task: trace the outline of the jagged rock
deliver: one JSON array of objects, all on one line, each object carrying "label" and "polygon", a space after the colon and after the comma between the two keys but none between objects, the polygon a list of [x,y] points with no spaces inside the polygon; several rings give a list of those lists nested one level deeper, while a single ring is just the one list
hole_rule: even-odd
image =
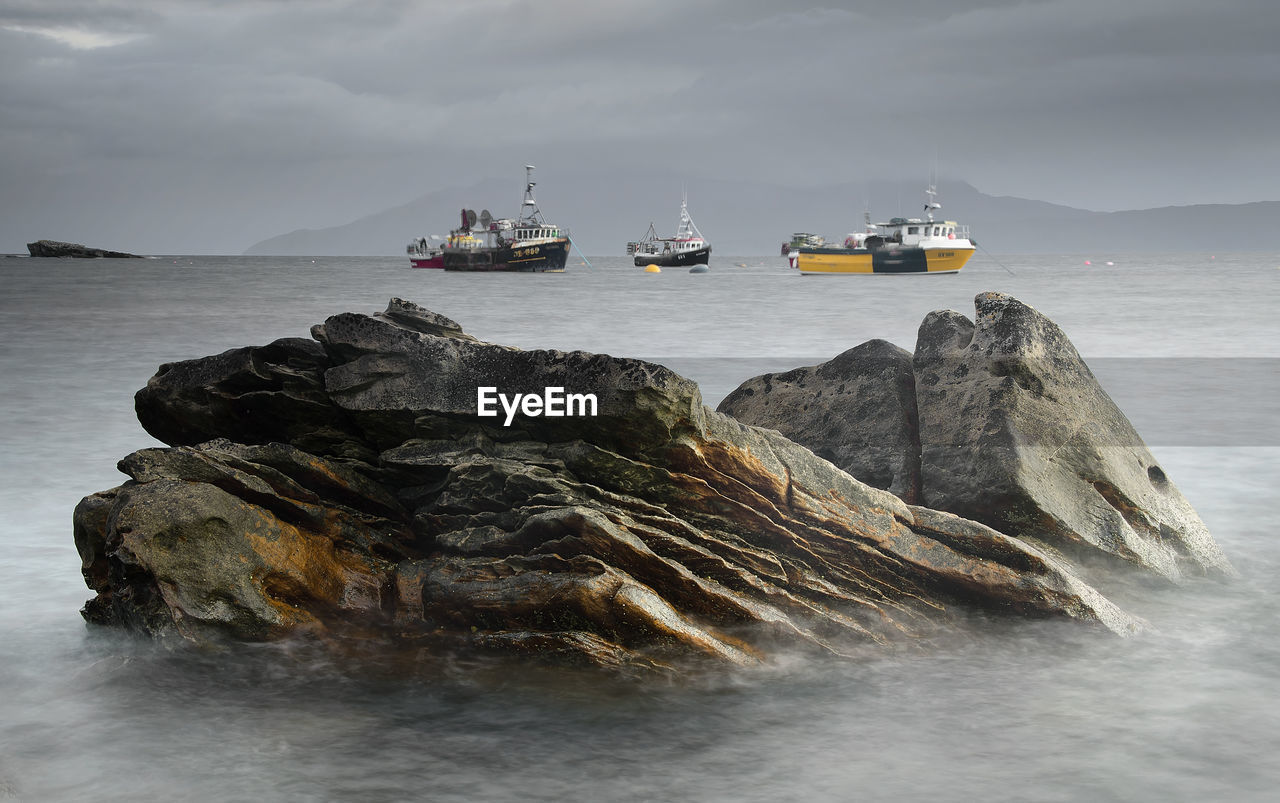
[{"label": "jagged rock", "polygon": [[1186,574],[1231,574],[1231,567],[1193,509],[1167,477],[1126,418],[1107,395],[1061,330],[1041,314],[1009,296],[986,292],[976,297],[977,323],[952,310],[932,312],[921,325],[914,356],[881,341],[867,342],[822,365],[753,378],[725,398],[719,409],[748,424],[773,427],[867,483],[889,489],[904,500],[955,513],[1090,566],[1120,561],[1174,581]]},{"label": "jagged rock", "polygon": [[[704,407],[696,385],[656,364],[580,352],[526,351],[475,341],[448,320],[394,299],[386,314],[337,314],[312,330],[320,347],[289,340],[164,367],[138,395],[138,413],[148,431],[175,445],[133,453],[120,463],[132,481],[82,501],[73,520],[86,581],[98,594],[84,613],[92,621],[196,639],[272,639],[303,633],[327,640],[374,639],[390,648],[436,653],[462,647],[655,670],[695,655],[730,664],[755,663],[786,649],[840,656],[900,644],[965,624],[965,608],[1041,617],[1067,617],[1126,634],[1141,625],[1084,583],[1060,559],[978,523],[912,505],[865,484],[774,431],[753,428]],[[541,395],[548,386],[597,397],[596,416],[478,417],[477,386]]]},{"label": "jagged rock", "polygon": [[372,459],[377,456],[325,392],[324,373],[331,365],[325,350],[315,341],[298,338],[283,338],[265,346],[232,349],[215,356],[160,365],[157,372],[135,396],[135,411],[144,429],[160,441],[175,445],[196,445],[219,437],[248,445],[281,441],[322,456]]},{"label": "jagged rock", "polygon": [[385,616],[383,605],[394,575],[394,562],[418,553],[407,512],[383,489],[353,471],[282,444],[252,447],[216,440],[197,448],[144,449],[123,459],[118,467],[134,480],[108,493],[86,497],[74,512],[76,539],[86,580],[100,594],[84,611],[89,621],[126,625],[151,633],[174,633],[204,641],[222,634],[241,639],[265,639],[318,628],[320,620],[349,629],[369,626]]},{"label": "jagged rock", "polygon": [[78,258],[144,258],[135,254],[88,247],[80,244],[48,240],[41,240],[26,244],[31,257]]},{"label": "jagged rock", "polygon": [[1085,561],[1109,555],[1174,580],[1186,574],[1232,573],[1230,565],[1198,515],[1166,475],[1123,413],[1109,398],[1060,327],[1032,308],[1003,293],[982,293],[975,298],[976,316],[973,322],[953,311],[932,312],[920,326],[914,362],[920,434],[923,504],[957,513]]},{"label": "jagged rock", "polygon": [[464,332],[459,324],[444,316],[425,309],[416,304],[397,298],[392,298],[384,312],[375,313],[373,317],[390,321],[404,328],[417,332],[474,341],[474,337]]},{"label": "jagged rock", "polygon": [[871,340],[845,352],[823,364],[755,377],[745,382],[722,401],[717,410],[750,425],[774,429],[866,483],[891,492],[909,503],[919,503],[920,451],[911,353],[882,340]]}]

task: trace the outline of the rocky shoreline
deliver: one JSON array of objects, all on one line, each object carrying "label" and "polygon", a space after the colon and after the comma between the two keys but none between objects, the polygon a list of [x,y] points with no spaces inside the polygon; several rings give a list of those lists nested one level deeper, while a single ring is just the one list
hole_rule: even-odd
[{"label": "rocky shoreline", "polygon": [[[1054,376],[1018,368],[1019,357],[1071,346],[1044,317],[1006,296],[983,294],[968,330],[957,313],[931,313],[914,357],[881,343],[786,379],[752,379],[731,397],[771,401],[775,421],[738,407],[735,415],[764,422],[767,430],[704,407],[697,385],[657,364],[584,352],[526,351],[478,341],[448,319],[396,298],[380,314],[336,314],[301,337],[162,366],[135,398],[139,422],[166,447],[140,450],[119,462],[130,481],[80,501],[73,528],[86,582],[96,595],[82,611],[87,621],[205,644],[302,638],[428,655],[464,650],[664,672],[693,657],[736,666],[766,662],[784,651],[848,657],[905,645],[968,626],[966,612],[1062,619],[1123,636],[1144,626],[1086,581],[1094,552],[1117,558],[1112,563],[1174,581],[1193,574],[1229,575],[1232,567],[1153,460],[1127,455],[1087,482],[1033,463],[1013,421],[1072,415],[1087,421],[1106,406],[1068,359],[1046,361]],[[595,415],[489,417],[477,417],[477,387],[533,396],[553,387],[596,399]],[[890,418],[856,432],[829,425],[841,411]],[[821,374],[835,396],[781,393],[809,374]],[[1086,464],[1091,442],[1075,434],[1052,447],[1049,465],[1066,448]],[[1043,481],[1020,500],[1011,481],[1038,471]],[[829,407],[823,426],[798,423],[817,404]],[[995,419],[998,402],[1035,415]],[[982,383],[951,387],[962,366]],[[1136,487],[1135,459],[1157,498]],[[952,425],[935,423],[935,391]],[[778,433],[791,408],[800,431]],[[979,456],[966,467],[955,454],[973,446]],[[938,479],[969,472],[968,484]]]}]

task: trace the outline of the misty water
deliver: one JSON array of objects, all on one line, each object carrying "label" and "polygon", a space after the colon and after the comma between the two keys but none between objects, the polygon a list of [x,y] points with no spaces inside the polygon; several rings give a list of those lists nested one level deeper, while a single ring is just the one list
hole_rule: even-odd
[{"label": "misty water", "polygon": [[[1280,330],[1275,313],[1280,254],[979,256],[958,276],[800,277],[775,258],[713,257],[710,274],[642,274],[620,257],[573,261],[563,275],[475,275],[411,270],[403,258],[168,257],[141,261],[0,260],[0,799],[559,800],[1270,800],[1280,779],[1280,542],[1275,505],[1280,478]],[[77,611],[88,597],[72,541],[71,511],[81,496],[122,483],[114,463],[135,449],[156,445],[133,418],[132,397],[161,363],[307,333],[310,326],[339,311],[373,312],[397,295],[446,315],[482,339],[530,348],[580,349],[656,359],[698,381],[711,406],[751,374],[821,361],[875,336],[912,349],[920,320],[934,308],[972,313],[972,297],[983,290],[1008,291],[1061,324],[1241,572],[1238,581],[1116,590],[1116,601],[1154,626],[1128,641],[1064,623],[989,621],[977,636],[944,641],[918,652],[831,663],[785,658],[760,669],[694,673],[686,682],[624,682],[592,672],[535,671],[517,662],[477,665],[456,661],[409,674],[372,656],[337,662],[303,648],[258,645],[218,654],[170,648],[84,625]]]}]

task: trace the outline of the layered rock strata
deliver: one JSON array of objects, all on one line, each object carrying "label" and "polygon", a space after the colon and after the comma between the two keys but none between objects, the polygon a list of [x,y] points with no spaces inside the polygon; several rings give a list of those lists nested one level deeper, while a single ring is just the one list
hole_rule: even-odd
[{"label": "layered rock strata", "polygon": [[[87,583],[98,594],[83,611],[89,621],[198,641],[278,639],[298,635],[438,653],[463,648],[578,660],[602,666],[669,667],[694,655],[732,664],[754,664],[786,650],[845,656],[906,643],[969,624],[966,611],[1070,619],[1127,634],[1141,625],[1077,577],[1070,565],[1029,543],[953,514],[914,505],[863,482],[772,430],[756,428],[705,408],[695,384],[656,364],[583,352],[527,351],[477,341],[448,319],[394,298],[384,314],[337,314],[312,330],[313,340],[291,339],[163,366],[135,399],[142,426],[169,447],[140,450],[119,463],[128,483],[85,498],[75,512],[75,535]],[[477,387],[539,396],[552,387],[597,398],[595,416],[477,416]]]}]

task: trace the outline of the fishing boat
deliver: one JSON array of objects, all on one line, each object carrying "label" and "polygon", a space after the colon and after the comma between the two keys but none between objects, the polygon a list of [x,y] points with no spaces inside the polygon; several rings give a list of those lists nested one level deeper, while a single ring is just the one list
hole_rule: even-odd
[{"label": "fishing boat", "polygon": [[699,265],[708,265],[711,246],[703,237],[689,215],[686,197],[681,204],[680,219],[675,236],[667,238],[659,237],[652,222],[646,235],[640,240],[627,243],[627,253],[634,256],[634,266],[641,267],[651,265],[663,267]]},{"label": "fishing boat", "polygon": [[559,227],[544,220],[534,196],[533,165],[526,165],[526,186],[519,216],[515,219],[494,219],[486,209],[478,216],[472,208],[461,210],[461,225],[450,233],[442,248],[443,268],[448,271],[497,272],[563,272],[571,246],[568,233]]},{"label": "fishing boat", "polygon": [[429,239],[425,237],[418,238],[408,244],[406,250],[413,268],[431,268],[438,269],[444,267],[443,248],[435,243],[441,240],[440,235],[432,235]]},{"label": "fishing boat", "polygon": [[791,240],[782,244],[781,251],[781,255],[785,257],[795,250],[801,247],[821,247],[825,245],[825,238],[815,234],[804,232],[797,232],[792,235]]},{"label": "fishing boat", "polygon": [[975,245],[970,239],[968,227],[949,220],[935,220],[934,212],[942,207],[936,200],[936,187],[931,184],[926,191],[925,218],[893,218],[886,222],[871,224],[869,213],[865,215],[865,231],[850,233],[841,245],[793,245],[786,253],[791,267],[805,274],[933,274],[955,273],[961,270],[975,251]]}]

